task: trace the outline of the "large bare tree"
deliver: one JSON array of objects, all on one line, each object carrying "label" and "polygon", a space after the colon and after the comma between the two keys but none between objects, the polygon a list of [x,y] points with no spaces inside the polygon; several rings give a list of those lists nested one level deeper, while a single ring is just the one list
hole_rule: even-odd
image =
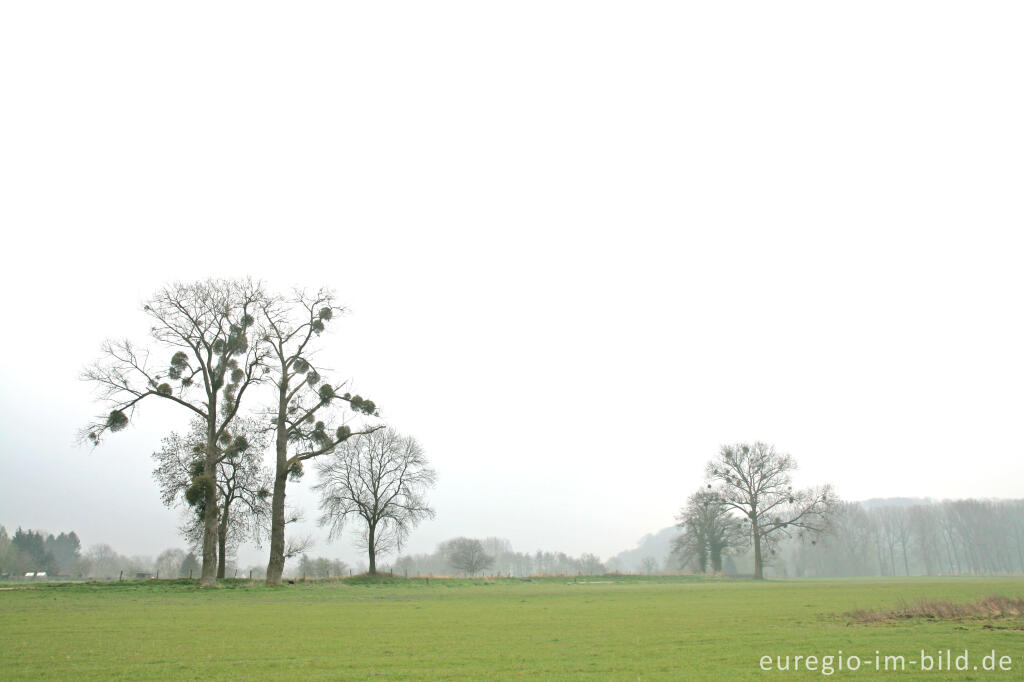
[{"label": "large bare tree", "polygon": [[[271,474],[262,464],[268,443],[265,425],[251,418],[236,418],[230,435],[217,444],[225,450],[217,465],[216,487],[219,512],[217,578],[224,578],[227,558],[243,540],[252,539],[258,546],[269,525]],[[205,447],[205,423],[196,416],[186,436],[174,433],[163,439],[161,449],[152,455],[157,465],[153,474],[161,489],[161,499],[167,507],[185,505],[186,519],[180,532],[195,547],[201,547],[205,523],[205,497],[190,498],[191,481],[203,472]]]},{"label": "large bare tree", "polygon": [[262,337],[269,347],[271,376],[276,389],[276,400],[271,412],[271,423],[274,435],[275,463],[271,516],[270,551],[266,581],[268,585],[280,585],[286,558],[302,553],[309,545],[289,546],[286,542],[286,484],[303,476],[303,462],[329,453],[353,436],[379,427],[373,426],[356,433],[343,420],[341,405],[346,405],[350,414],[376,416],[377,408],[373,401],[342,391],[344,384],[333,384],[325,380],[315,362],[319,339],[330,322],[344,310],[336,305],[331,291],[321,289],[313,295],[299,291],[289,298],[278,297],[266,300],[261,307]]},{"label": "large bare tree", "polygon": [[368,552],[369,573],[376,574],[376,558],[378,554],[400,549],[410,530],[424,518],[433,518],[435,512],[425,501],[425,492],[436,482],[436,473],[429,466],[423,450],[413,438],[401,435],[391,427],[359,435],[339,445],[334,454],[318,463],[320,482],[317,487],[321,494],[321,524],[330,526],[332,538],[338,536],[352,518],[359,522],[361,542]]},{"label": "large bare tree", "polygon": [[229,448],[217,446],[230,436],[230,426],[249,387],[262,376],[264,354],[262,345],[249,337],[264,294],[260,285],[250,280],[209,280],[195,283],[174,283],[159,290],[142,308],[152,321],[153,349],[137,346],[128,340],[105,342],[100,360],[84,371],[83,378],[98,386],[100,400],[109,408],[82,431],[82,439],[97,445],[106,433],[120,431],[130,423],[142,402],[152,399],[175,404],[200,418],[206,428],[202,472],[191,480],[191,496],[204,498],[203,562],[200,585],[216,585],[216,572],[218,512],[216,482],[217,466]]},{"label": "large bare tree", "polygon": [[791,472],[796,469],[796,462],[790,455],[776,452],[774,447],[762,442],[722,446],[717,458],[708,463],[706,474],[709,480],[719,483],[717,493],[725,505],[739,512],[748,525],[754,553],[754,578],[763,580],[764,550],[771,551],[779,537],[788,536],[798,530],[815,533],[826,530],[836,498],[829,485],[794,492],[791,482]]}]

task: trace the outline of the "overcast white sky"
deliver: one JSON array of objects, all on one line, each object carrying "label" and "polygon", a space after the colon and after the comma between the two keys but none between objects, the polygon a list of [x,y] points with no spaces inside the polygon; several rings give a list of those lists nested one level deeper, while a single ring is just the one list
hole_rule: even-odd
[{"label": "overcast white sky", "polygon": [[[93,451],[73,447],[73,434],[97,408],[77,375],[107,336],[145,337],[141,301],[168,280],[251,275],[277,286],[332,286],[351,311],[329,337],[334,368],[379,404],[390,423],[420,439],[441,476],[433,498],[439,517],[413,533],[408,550],[422,552],[453,535],[508,537],[516,548],[614,554],[668,524],[721,444],[762,438],[797,457],[799,484],[833,482],[842,496],[1021,497],[1024,364],[1022,236],[1024,8],[1016,2],[547,2],[217,3],[4,3],[0,8],[0,219],[4,257],[0,277],[0,524],[79,532],[86,545],[107,541],[123,554],[153,554],[177,544],[177,515],[160,506],[149,457],[164,432],[187,424],[187,415],[149,407],[135,426]],[[348,539],[329,545],[320,531],[316,554],[358,559]],[[241,563],[265,563],[264,552],[246,551]],[[314,498],[294,490],[313,517]]]}]

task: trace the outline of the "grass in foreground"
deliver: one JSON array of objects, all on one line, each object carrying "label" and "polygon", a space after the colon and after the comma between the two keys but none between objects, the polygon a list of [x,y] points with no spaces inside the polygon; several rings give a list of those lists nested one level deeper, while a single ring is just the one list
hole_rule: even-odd
[{"label": "grass in foreground", "polygon": [[866,660],[890,654],[917,661],[921,651],[969,650],[973,666],[992,650],[1012,657],[1012,672],[921,672],[908,664],[905,672],[878,673],[866,666],[832,676],[867,679],[1020,679],[1024,674],[1024,636],[1000,617],[998,629],[989,617],[938,619],[913,617],[861,624],[846,614],[859,610],[887,610],[925,599],[965,603],[992,595],[1024,595],[1024,577],[765,582],[663,578],[549,578],[530,581],[356,579],[268,588],[246,581],[227,581],[221,590],[199,590],[189,581],[58,584],[0,591],[0,669],[2,678],[150,679],[154,678],[507,679],[809,679],[823,677],[822,672],[761,671],[761,656],[854,655]]}]

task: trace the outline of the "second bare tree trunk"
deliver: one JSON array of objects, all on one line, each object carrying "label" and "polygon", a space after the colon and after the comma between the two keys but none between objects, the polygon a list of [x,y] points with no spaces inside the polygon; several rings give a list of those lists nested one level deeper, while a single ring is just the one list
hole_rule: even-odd
[{"label": "second bare tree trunk", "polygon": [[[281,585],[285,559],[285,502],[287,478],[287,426],[285,420],[287,405],[288,382],[283,378],[279,387],[279,404],[276,428],[275,453],[276,457],[274,487],[271,506],[271,523],[270,554],[267,571],[266,585]],[[286,367],[282,365],[282,377],[286,377]]]},{"label": "second bare tree trunk", "polygon": [[754,578],[759,580],[763,579],[763,564],[762,557],[761,538],[758,527],[756,518],[751,520],[752,526],[752,537],[754,549]]}]

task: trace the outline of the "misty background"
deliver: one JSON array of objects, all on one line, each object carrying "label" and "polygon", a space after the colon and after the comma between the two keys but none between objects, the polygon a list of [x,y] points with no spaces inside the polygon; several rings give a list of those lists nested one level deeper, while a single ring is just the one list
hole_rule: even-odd
[{"label": "misty background", "polygon": [[[723,5],[524,3],[498,8],[464,2],[355,7],[313,3],[290,11],[187,2],[164,8],[115,3],[5,6],[0,12],[0,171],[0,215],[6,259],[0,273],[0,524],[78,533],[85,547],[105,542],[124,554],[152,555],[182,545],[178,513],[161,506],[149,458],[167,431],[187,429],[187,416],[149,403],[132,426],[94,450],[73,445],[75,432],[99,409],[77,376],[107,337],[146,338],[141,302],[166,281],[252,275],[277,288],[331,286],[351,313],[331,327],[322,363],[378,404],[385,421],[420,441],[440,479],[430,498],[438,516],[415,529],[403,553],[428,553],[452,536],[507,538],[517,550],[592,553],[606,560],[670,524],[721,444],[765,439],[799,460],[796,485],[830,481],[842,498],[1018,498],[1024,465],[1017,430],[1024,403],[1021,243],[1024,94],[1015,84],[1024,53],[1012,4],[862,3],[846,8],[808,3]],[[317,526],[312,474],[288,490],[318,541],[311,554],[359,562],[352,538],[331,543]],[[808,35],[793,18],[807,13],[832,30]],[[266,550],[242,549],[238,565],[266,563]]]}]

